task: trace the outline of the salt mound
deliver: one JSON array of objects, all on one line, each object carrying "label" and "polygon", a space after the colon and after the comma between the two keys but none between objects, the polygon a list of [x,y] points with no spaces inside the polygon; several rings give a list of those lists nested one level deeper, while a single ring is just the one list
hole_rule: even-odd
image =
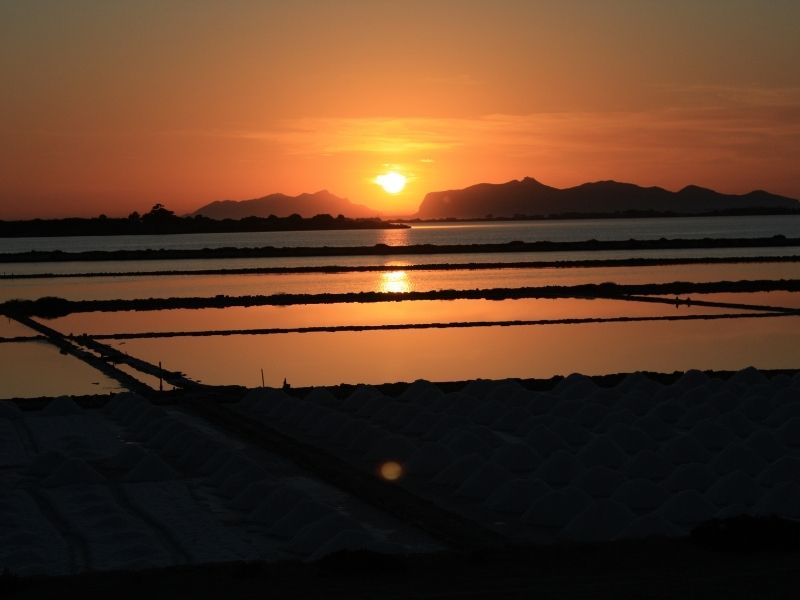
[{"label": "salt mound", "polygon": [[287,540],[291,538],[304,527],[311,523],[316,522],[328,515],[332,514],[332,509],[317,502],[309,499],[304,499],[295,505],[283,516],[268,528],[269,534],[282,539]]},{"label": "salt mound", "polygon": [[448,467],[439,473],[433,480],[435,484],[452,488],[459,487],[470,477],[484,466],[485,462],[478,454],[469,454],[457,460]]},{"label": "salt mound", "polygon": [[104,481],[102,476],[84,461],[76,459],[67,459],[60,464],[55,471],[42,482],[43,487],[58,487],[66,485],[93,483],[98,483]]},{"label": "salt mound", "polygon": [[478,398],[482,398],[494,388],[497,382],[491,380],[475,379],[466,384],[460,391],[463,394],[469,395]]},{"label": "salt mound", "polygon": [[148,453],[139,445],[126,444],[123,448],[119,450],[116,454],[109,458],[107,462],[108,466],[117,469],[131,469],[140,463],[145,458]]},{"label": "salt mound", "polygon": [[653,409],[650,414],[655,416],[662,420],[663,422],[673,426],[687,413],[686,409],[680,402],[671,400],[660,405]]},{"label": "salt mound", "polygon": [[580,447],[585,445],[594,438],[593,434],[584,427],[573,421],[568,419],[558,419],[551,425],[551,429],[561,437],[569,446],[576,447]]},{"label": "salt mound", "polygon": [[709,406],[714,408],[719,414],[725,414],[739,408],[743,400],[742,396],[737,392],[724,388],[718,390],[708,398],[707,402]]},{"label": "salt mound", "polygon": [[699,423],[706,420],[718,418],[719,414],[719,411],[711,405],[707,403],[703,403],[689,409],[679,420],[677,424],[680,429],[691,429]]},{"label": "salt mound", "polygon": [[754,505],[761,495],[762,491],[752,477],[741,471],[736,471],[727,475],[712,486],[705,495],[708,500],[719,508],[740,505],[748,507]]},{"label": "salt mound", "polygon": [[534,526],[553,531],[561,530],[589,505],[590,499],[581,490],[569,489],[562,491],[554,491],[542,497],[533,504],[523,517],[524,522]]},{"label": "salt mound", "polygon": [[615,469],[622,467],[628,460],[627,455],[611,440],[606,436],[596,438],[590,443],[577,455],[584,465],[588,467],[603,466]]},{"label": "salt mound", "polygon": [[165,481],[174,480],[180,478],[179,474],[156,455],[149,453],[136,467],[135,467],[125,476],[125,481],[132,482],[159,481]]},{"label": "salt mound", "polygon": [[287,485],[282,485],[273,490],[258,506],[251,514],[252,520],[269,525],[273,524],[285,515],[298,503],[306,499],[306,496],[301,492]]},{"label": "salt mound", "polygon": [[403,402],[410,402],[418,404],[429,404],[435,401],[444,394],[435,384],[424,380],[416,380],[401,393],[398,399]]},{"label": "salt mound", "polygon": [[571,483],[576,476],[584,467],[577,458],[569,452],[562,450],[558,450],[543,461],[536,473],[537,477],[543,480],[552,486],[563,486]]},{"label": "salt mound", "polygon": [[305,526],[295,535],[289,545],[291,551],[302,556],[309,556],[329,542],[342,532],[350,530],[361,530],[361,527],[354,519],[335,514]]},{"label": "salt mound", "polygon": [[543,425],[538,425],[526,436],[526,442],[542,457],[547,456],[558,450],[564,450],[568,447],[561,437]]},{"label": "salt mound", "polygon": [[709,377],[704,373],[696,369],[692,369],[685,372],[677,381],[673,383],[671,387],[679,389],[683,391],[689,390],[693,388],[707,384],[709,381]]},{"label": "salt mound", "polygon": [[323,406],[333,408],[340,406],[342,404],[342,400],[338,398],[327,389],[325,388],[315,388],[305,396],[305,400],[318,406]]},{"label": "salt mound", "polygon": [[41,412],[42,415],[47,416],[62,416],[79,415],[83,413],[83,409],[79,406],[70,398],[65,396],[61,396],[50,401]]},{"label": "salt mound", "polygon": [[649,436],[650,438],[659,442],[663,442],[674,437],[676,432],[674,427],[664,422],[661,418],[653,414],[651,414],[635,421],[633,425]]},{"label": "salt mound", "polygon": [[333,432],[328,441],[332,446],[340,448],[348,448],[353,443],[355,438],[362,431],[363,427],[367,423],[362,419],[358,419],[346,418],[345,422],[339,427],[337,431]]},{"label": "salt mound", "polygon": [[11,402],[0,402],[0,418],[7,419],[17,419],[23,417],[23,412],[15,403]]},{"label": "salt mound", "polygon": [[477,452],[485,454],[489,454],[492,450],[491,445],[473,432],[467,431],[458,431],[453,433],[444,439],[443,442],[455,455],[471,452]]},{"label": "salt mound", "polygon": [[401,436],[394,435],[377,441],[372,447],[366,457],[368,464],[377,465],[389,461],[404,463],[415,453],[416,449],[414,445],[407,439]]},{"label": "salt mound", "polygon": [[771,427],[779,427],[791,420],[791,419],[800,417],[800,402],[791,402],[783,403],[772,412],[766,420],[766,424]]},{"label": "salt mound", "polygon": [[417,414],[404,425],[399,428],[399,431],[404,434],[416,437],[422,436],[430,431],[439,417],[434,413],[424,410]]},{"label": "salt mound", "polygon": [[451,452],[448,448],[438,443],[427,443],[417,450],[413,456],[409,459],[406,469],[407,474],[411,476],[418,475],[426,477],[432,477],[439,473],[455,462],[455,454]]},{"label": "salt mound", "polygon": [[28,472],[34,475],[45,476],[54,472],[59,466],[63,464],[66,458],[62,453],[56,450],[49,450],[41,454],[38,454],[28,467]]},{"label": "salt mound", "polygon": [[508,410],[493,422],[493,428],[498,431],[509,433],[515,432],[529,419],[533,416],[528,409],[516,407]]},{"label": "salt mound", "polygon": [[537,479],[515,479],[502,483],[490,496],[486,504],[493,512],[508,514],[521,515],[531,508],[535,502],[550,492],[551,488],[542,481]]},{"label": "salt mound", "polygon": [[269,412],[290,398],[283,390],[272,388],[254,388],[246,393],[240,402],[241,407],[258,412],[263,411]]},{"label": "salt mound", "polygon": [[538,467],[542,460],[538,453],[533,450],[527,445],[519,443],[514,443],[510,444],[505,444],[494,450],[491,456],[491,460],[497,465],[502,467],[513,473],[525,473],[534,471]]},{"label": "salt mound", "polygon": [[443,395],[437,400],[431,403],[427,408],[436,413],[446,412],[448,416],[456,415],[463,416],[469,416],[477,407],[481,405],[484,401],[472,395],[466,394],[462,392],[456,392],[451,394]]},{"label": "salt mound", "polygon": [[635,520],[626,527],[619,535],[619,539],[644,539],[654,537],[678,537],[682,532],[659,514],[647,514]]},{"label": "salt mound", "polygon": [[653,394],[639,390],[633,390],[626,393],[618,402],[618,406],[629,410],[640,417],[646,415],[655,407],[655,399]]},{"label": "salt mound", "polygon": [[631,479],[624,482],[613,494],[613,498],[625,506],[634,511],[640,513],[650,512],[657,509],[666,502],[668,495],[664,488],[646,479]]},{"label": "salt mound", "polygon": [[772,462],[777,460],[786,454],[786,450],[777,440],[773,433],[767,430],[761,430],[753,433],[745,442],[747,447],[751,449],[768,462]]},{"label": "salt mound", "polygon": [[594,429],[602,419],[608,415],[608,408],[596,402],[591,402],[582,407],[578,412],[576,416],[576,421],[584,427],[590,429]]},{"label": "salt mound", "polygon": [[714,451],[723,449],[734,442],[735,438],[730,430],[712,421],[707,420],[700,423],[691,430],[690,435],[708,449]]},{"label": "salt mound", "polygon": [[778,431],[778,437],[784,446],[793,450],[796,450],[800,449],[800,417],[794,417],[784,424]]},{"label": "salt mound", "polygon": [[518,380],[508,379],[507,380],[497,381],[488,391],[485,396],[487,404],[500,405],[505,405],[508,398],[512,397],[516,394],[521,392],[525,393],[526,389],[520,384]]},{"label": "salt mound", "polygon": [[634,479],[639,478],[648,479],[654,481],[660,481],[670,476],[675,467],[660,455],[650,450],[644,450],[635,456],[625,467],[625,472],[628,477]]},{"label": "salt mound", "polygon": [[347,529],[338,533],[331,539],[326,542],[313,553],[309,559],[312,562],[334,553],[344,551],[368,550],[371,551],[387,551],[391,548],[384,544],[379,544],[372,535],[362,529]]},{"label": "salt mound", "polygon": [[694,490],[700,492],[704,492],[718,480],[709,466],[705,464],[694,463],[678,467],[667,479],[663,484],[666,489],[671,492],[677,492],[685,490]]},{"label": "salt mound", "polygon": [[132,392],[123,392],[114,395],[106,404],[104,408],[116,418],[125,417],[129,413],[135,410],[140,410],[144,407],[151,404],[139,395]]},{"label": "salt mound", "polygon": [[635,517],[627,508],[612,500],[601,500],[592,503],[580,514],[569,523],[563,532],[563,536],[568,539],[585,542],[596,542],[615,540],[624,529],[632,523]]},{"label": "salt mound", "polygon": [[611,427],[608,433],[609,439],[615,443],[625,452],[629,455],[634,455],[646,449],[653,450],[657,447],[655,441],[639,429],[633,426],[619,424]]},{"label": "salt mound", "polygon": [[341,403],[340,410],[353,414],[359,411],[366,406],[374,406],[378,404],[376,400],[382,396],[379,391],[369,386],[360,386]]},{"label": "salt mound", "polygon": [[624,479],[623,474],[616,470],[603,466],[593,466],[580,474],[575,481],[575,485],[593,498],[609,498],[614,492],[622,483]]},{"label": "salt mound", "polygon": [[258,506],[264,499],[274,492],[277,488],[273,480],[265,479],[264,480],[253,482],[231,501],[231,505],[238,510],[250,512]]},{"label": "salt mound", "polygon": [[756,512],[763,515],[774,515],[785,518],[800,519],[800,486],[796,483],[785,483],[773,489],[764,496],[757,505]]},{"label": "salt mound", "polygon": [[581,374],[573,373],[562,380],[555,386],[554,391],[559,394],[562,398],[577,399],[589,397],[598,389],[597,385],[589,378]]},{"label": "salt mound", "polygon": [[760,485],[768,487],[778,486],[785,483],[800,483],[800,459],[789,456],[782,456],[782,457],[764,469],[763,473],[761,473],[758,480]]},{"label": "salt mound", "polygon": [[498,486],[512,478],[511,474],[503,468],[491,463],[487,463],[476,472],[466,479],[456,492],[456,496],[469,499],[478,500],[486,500]]},{"label": "salt mound", "polygon": [[730,378],[730,382],[738,385],[747,386],[752,386],[767,383],[769,380],[757,369],[751,366],[737,372]]},{"label": "salt mound", "polygon": [[539,415],[549,414],[556,405],[559,399],[555,394],[544,392],[533,392],[529,397],[529,402],[526,406],[532,414]]},{"label": "salt mound", "polygon": [[691,435],[683,435],[667,442],[662,449],[662,456],[674,465],[681,465],[691,463],[707,463],[711,458],[711,453],[703,446]]},{"label": "salt mound", "polygon": [[719,475],[725,475],[737,470],[741,470],[753,476],[763,471],[767,465],[765,460],[752,450],[747,447],[740,444],[733,444],[727,448],[712,461],[711,465],[713,470]]},{"label": "salt mound", "polygon": [[714,517],[716,510],[703,496],[696,491],[692,490],[687,490],[676,494],[669,498],[665,504],[660,508],[659,513],[664,517],[685,531],[702,522],[707,521]]},{"label": "salt mound", "polygon": [[496,421],[502,417],[506,409],[503,405],[498,402],[487,399],[486,401],[475,408],[470,415],[470,418],[476,423],[482,425],[491,425]]}]

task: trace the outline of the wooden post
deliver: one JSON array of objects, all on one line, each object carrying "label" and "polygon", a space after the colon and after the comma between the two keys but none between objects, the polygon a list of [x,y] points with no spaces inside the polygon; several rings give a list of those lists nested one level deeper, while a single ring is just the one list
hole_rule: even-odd
[{"label": "wooden post", "polygon": [[264,375],[264,371],[262,367],[261,370],[261,378],[262,388],[265,387]]},{"label": "wooden post", "polygon": [[159,392],[163,392],[162,368],[162,364],[160,360],[158,364],[159,368]]}]

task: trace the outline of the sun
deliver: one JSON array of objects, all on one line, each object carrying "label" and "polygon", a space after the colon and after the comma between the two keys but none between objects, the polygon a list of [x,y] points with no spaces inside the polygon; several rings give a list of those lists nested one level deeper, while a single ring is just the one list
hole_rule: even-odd
[{"label": "sun", "polygon": [[395,171],[389,171],[389,172],[379,175],[374,180],[374,182],[382,187],[387,193],[396,194],[403,190],[407,181],[407,177]]}]

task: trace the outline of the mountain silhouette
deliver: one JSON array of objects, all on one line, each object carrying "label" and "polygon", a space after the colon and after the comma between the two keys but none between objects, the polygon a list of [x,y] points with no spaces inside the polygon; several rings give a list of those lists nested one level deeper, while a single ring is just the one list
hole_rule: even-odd
[{"label": "mountain silhouette", "polygon": [[240,219],[253,216],[264,217],[271,215],[283,217],[293,214],[298,214],[303,217],[309,218],[319,214],[342,215],[352,218],[370,218],[376,216],[376,211],[363,205],[353,203],[346,199],[336,196],[325,189],[312,194],[306,193],[295,196],[291,196],[279,193],[271,194],[260,198],[238,201],[230,200],[214,201],[196,210],[192,215],[200,215],[214,219]]},{"label": "mountain silhouette", "polygon": [[459,190],[440,191],[427,193],[416,216],[422,219],[501,217],[620,213],[633,211],[687,214],[698,214],[722,211],[782,209],[800,210],[800,201],[759,190],[742,195],[731,195],[692,185],[687,186],[675,193],[659,187],[642,187],[634,184],[611,181],[599,181],[562,189],[549,186],[529,177],[500,184],[481,183]]}]

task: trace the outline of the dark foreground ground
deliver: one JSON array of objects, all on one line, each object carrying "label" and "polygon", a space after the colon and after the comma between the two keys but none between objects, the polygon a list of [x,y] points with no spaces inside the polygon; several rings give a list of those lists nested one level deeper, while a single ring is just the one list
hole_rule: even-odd
[{"label": "dark foreground ground", "polygon": [[800,523],[750,520],[719,524],[694,532],[692,538],[680,540],[658,540],[565,547],[499,549],[494,551],[401,557],[359,553],[339,553],[311,565],[298,562],[264,563],[240,563],[212,566],[175,568],[126,573],[87,574],[63,578],[17,578],[6,572],[0,579],[0,597],[25,599],[59,597],[133,599],[186,597],[195,599],[244,598],[431,598],[505,598],[614,599],[622,598],[669,599],[764,599],[797,597],[800,580]]}]

